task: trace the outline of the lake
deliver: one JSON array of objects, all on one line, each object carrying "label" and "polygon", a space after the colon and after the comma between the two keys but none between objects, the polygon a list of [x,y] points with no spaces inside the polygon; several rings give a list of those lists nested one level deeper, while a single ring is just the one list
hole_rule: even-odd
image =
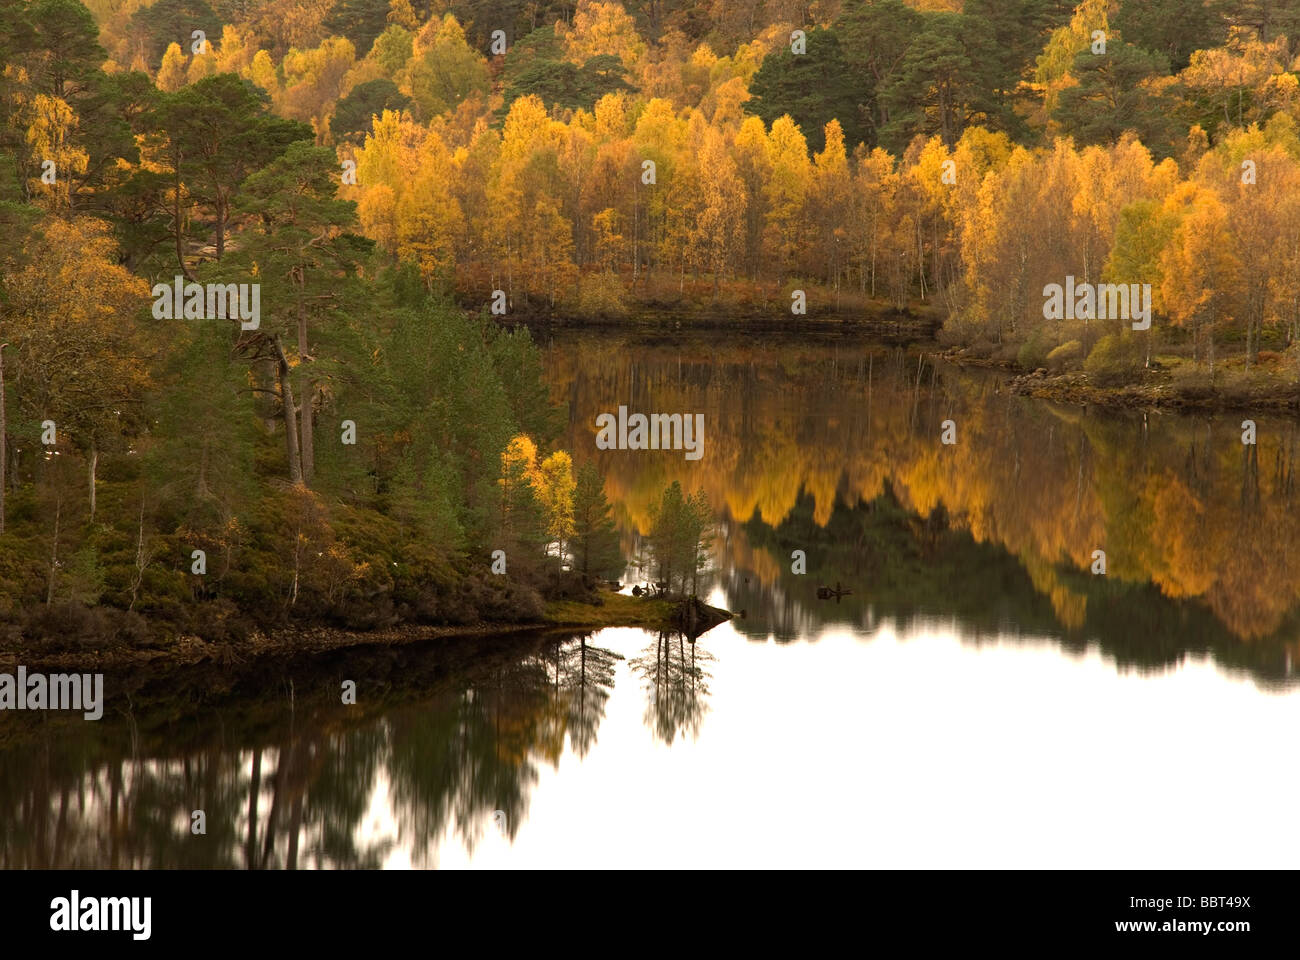
[{"label": "lake", "polygon": [[[0,867],[330,867],[1293,867],[1300,841],[1288,826],[1300,784],[1291,738],[1300,726],[1300,552],[1295,470],[1300,436],[1293,418],[1255,416],[1257,443],[1242,444],[1242,416],[1096,412],[1010,396],[1001,374],[946,366],[928,350],[830,335],[791,338],[561,332],[544,340],[548,378],[571,417],[562,446],[603,469],[629,562],[642,555],[654,504],[671,481],[707,494],[718,521],[705,599],[742,615],[694,639],[624,628],[579,635],[528,633],[331,653],[308,662],[211,665],[170,674],[108,675],[105,719],[92,724],[51,715],[14,721],[0,747]],[[703,415],[703,451],[597,449],[595,418],[622,405],[633,411]],[[343,681],[356,681],[357,706],[338,703]],[[206,833],[191,832],[196,809],[203,809]]]}]

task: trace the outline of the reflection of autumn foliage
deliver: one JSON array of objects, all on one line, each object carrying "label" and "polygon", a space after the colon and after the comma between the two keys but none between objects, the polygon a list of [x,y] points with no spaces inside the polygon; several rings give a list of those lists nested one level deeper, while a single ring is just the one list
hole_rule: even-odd
[{"label": "reflection of autumn foliage", "polygon": [[683,634],[661,632],[654,644],[646,648],[640,656],[629,661],[629,666],[642,680],[647,696],[646,723],[665,744],[672,744],[678,733],[696,739],[707,707],[709,673],[705,666],[717,659],[697,642],[689,642]]},{"label": "reflection of autumn foliage", "polygon": [[1151,503],[1154,530],[1177,532],[1164,537],[1162,554],[1151,557],[1153,578],[1165,595],[1172,597],[1200,597],[1210,590],[1215,581],[1216,556],[1220,556],[1221,544],[1210,541],[1206,512],[1198,497],[1172,471],[1159,476],[1153,475],[1148,478],[1147,500]]},{"label": "reflection of autumn foliage", "polygon": [[[0,867],[290,869],[297,867],[379,869],[396,845],[419,866],[436,866],[443,849],[459,840],[471,854],[499,809],[512,839],[524,820],[543,765],[557,766],[567,743],[581,757],[595,745],[621,655],[580,638],[478,638],[441,643],[393,645],[377,656],[375,647],[340,652],[331,662],[312,661],[267,671],[265,661],[239,663],[170,676],[163,683],[144,675],[132,678],[135,712],[106,710],[104,722],[112,732],[97,741],[78,718],[7,726],[0,744]],[[189,817],[156,817],[154,810],[192,810],[199,789],[209,828],[203,845],[194,844]],[[338,677],[356,678],[362,694],[354,706],[339,703]],[[206,707],[177,734],[177,717],[200,698]],[[384,800],[394,820],[394,831],[381,828]]]},{"label": "reflection of autumn foliage", "polygon": [[779,582],[783,573],[780,560],[766,549],[752,547],[742,527],[734,526],[727,531],[724,549],[734,568],[751,571],[763,585],[770,586]]},{"label": "reflection of autumn foliage", "polygon": [[[825,345],[637,347],[635,362],[616,346],[594,364],[586,342],[552,347],[549,369],[571,404],[570,449],[600,465],[625,528],[647,529],[649,506],[672,479],[688,490],[701,489],[727,512],[731,558],[769,582],[789,559],[751,552],[738,525],[755,518],[776,526],[789,516],[802,491],[813,498],[816,523],[824,528],[834,507],[877,498],[887,483],[904,507],[924,517],[942,506],[954,526],[1017,555],[1066,628],[1082,625],[1087,609],[1084,596],[1064,586],[1056,569],[1089,573],[1094,549],[1105,550],[1111,579],[1152,583],[1171,599],[1200,599],[1236,636],[1247,639],[1270,635],[1300,603],[1300,557],[1291,546],[1300,530],[1290,493],[1298,438],[1293,425],[1260,420],[1257,458],[1244,457],[1237,420],[1096,415],[1007,396],[995,378],[969,374],[882,346]],[[674,453],[596,451],[594,416],[621,403],[643,410],[705,412],[705,459],[690,463]],[[958,423],[958,443],[939,444],[939,423],[946,418]]]},{"label": "reflection of autumn foliage", "polygon": [[1064,627],[1071,629],[1081,629],[1086,621],[1087,605],[1087,597],[1070,590],[1059,582],[1056,569],[1038,557],[1029,557],[1024,560],[1026,569],[1036,590],[1049,598],[1057,618]]}]

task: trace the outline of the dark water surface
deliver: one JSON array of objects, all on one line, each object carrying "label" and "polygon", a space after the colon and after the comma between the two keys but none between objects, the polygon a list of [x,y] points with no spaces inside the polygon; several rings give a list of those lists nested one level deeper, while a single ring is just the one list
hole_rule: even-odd
[{"label": "dark water surface", "polygon": [[[1008,396],[1001,376],[959,371],[889,345],[807,337],[752,348],[719,338],[561,336],[545,346],[549,377],[572,417],[565,447],[601,465],[630,558],[639,553],[653,503],[671,480],[707,493],[720,519],[708,599],[745,615],[695,641],[633,629],[604,629],[588,636],[523,635],[338,653],[310,663],[213,666],[165,677],[108,675],[109,706],[101,722],[0,714],[0,865],[273,868],[359,866],[973,866],[1292,867],[1300,845],[1289,825],[1300,781],[1293,755],[1300,710],[1294,663],[1300,656],[1300,526],[1295,471],[1300,435],[1294,419],[1257,415],[1258,445],[1241,445],[1241,416],[1106,415]],[[594,418],[623,404],[632,412],[705,414],[704,457],[688,462],[681,451],[596,450]],[[341,706],[338,689],[356,680],[359,705]],[[207,835],[190,834],[190,812],[205,810]],[[838,583],[848,594],[819,601],[816,587]],[[953,421],[957,443],[939,443],[943,420]],[[806,554],[807,574],[791,572],[794,550]]]}]

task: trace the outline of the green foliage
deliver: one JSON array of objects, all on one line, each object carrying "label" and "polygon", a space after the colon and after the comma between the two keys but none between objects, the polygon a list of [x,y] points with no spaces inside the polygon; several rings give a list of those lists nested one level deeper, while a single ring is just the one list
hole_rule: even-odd
[{"label": "green foliage", "polygon": [[417,116],[425,121],[454,108],[474,93],[486,94],[489,87],[487,66],[483,55],[469,46],[459,31],[445,25],[433,45],[421,55],[408,63],[405,74]]},{"label": "green foliage", "polygon": [[925,19],[923,28],[910,43],[898,67],[897,82],[880,94],[891,118],[881,131],[881,140],[900,151],[916,134],[939,135],[951,149],[967,126],[978,123],[991,129],[1005,129],[1003,113],[1010,105],[993,97],[995,81],[984,72],[998,61],[989,54],[995,45],[983,21],[954,14],[935,14]]},{"label": "green foliage", "polygon": [[130,33],[134,42],[140,45],[147,61],[151,66],[160,63],[164,52],[170,43],[177,43],[188,55],[193,30],[203,30],[210,43],[219,40],[223,24],[206,0],[158,0],[153,4],[138,8],[130,19]]},{"label": "green foliage", "polygon": [[614,523],[610,515],[611,509],[604,492],[604,478],[593,463],[583,463],[577,472],[574,499],[575,532],[569,545],[574,569],[586,576],[609,578],[619,577],[624,568],[624,560]]},{"label": "green foliage", "polygon": [[1073,366],[1084,357],[1084,350],[1082,342],[1078,340],[1070,340],[1051,350],[1046,357],[1046,363],[1049,369],[1056,371]]},{"label": "green foliage", "polygon": [[1085,361],[1084,368],[1092,382],[1100,386],[1116,386],[1131,382],[1139,375],[1143,365],[1143,350],[1141,342],[1128,332],[1103,336],[1095,345]]},{"label": "green foliage", "polygon": [[[84,82],[98,67],[105,55],[97,40],[98,28],[90,12],[77,0],[39,0],[31,5],[22,21],[14,23],[15,37],[29,36],[33,49],[41,52],[35,78],[38,88],[61,98],[68,92],[69,85]],[[6,34],[11,29],[9,20],[5,25]]]},{"label": "green foliage", "polygon": [[388,78],[395,76],[411,57],[413,50],[413,36],[409,31],[398,25],[392,23],[376,39],[366,58],[378,64]]},{"label": "green foliage", "polygon": [[1023,369],[1032,371],[1044,365],[1050,352],[1055,347],[1055,338],[1054,331],[1050,331],[1046,326],[1040,326],[1033,329],[1030,333],[1024,344],[1020,347],[1016,357],[1017,364]]},{"label": "green foliage", "polygon": [[60,571],[54,594],[55,599],[63,602],[91,606],[98,603],[105,589],[105,574],[99,560],[98,551],[93,544],[86,543],[74,552],[69,561]]},{"label": "green foliage", "polygon": [[515,411],[525,392],[533,394],[529,420],[552,416],[549,402],[537,403],[537,393],[546,390],[537,378],[537,356],[526,334],[504,335],[482,316],[465,314],[446,301],[430,300],[417,310],[401,312],[381,339],[380,351],[386,367],[384,391],[379,395],[377,433],[401,439],[402,460],[378,463],[380,483],[390,483],[388,471],[406,463],[396,481],[411,484],[417,492],[431,482],[436,495],[458,504],[449,528],[468,550],[479,551],[488,545],[497,520],[495,481],[500,476],[501,454],[510,438],[526,428]]},{"label": "green foliage", "polygon": [[[888,93],[900,78],[899,68],[911,42],[921,28],[924,16],[899,0],[878,0],[848,5],[833,27],[847,72],[855,88],[853,99],[864,127],[862,140],[870,145],[877,143],[877,132],[894,120],[887,102]],[[846,140],[851,146],[853,142],[846,129]]]},{"label": "green foliage", "polygon": [[968,125],[976,124],[1022,137],[1028,131],[1014,108],[1020,84],[1050,29],[1069,17],[1069,7],[1056,0],[970,0],[961,14],[919,11],[899,0],[859,0],[846,4],[829,30],[813,29],[807,33],[807,53],[797,56],[785,45],[767,57],[749,85],[752,98],[744,108],[769,124],[787,113],[802,127],[814,151],[822,149],[822,131],[828,119],[839,119],[850,149],[860,142],[901,152],[917,134],[939,134],[951,148]]},{"label": "green foliage", "polygon": [[1176,99],[1156,88],[1152,82],[1169,75],[1169,64],[1163,55],[1144,51],[1127,43],[1112,41],[1108,43],[1106,54],[1097,55],[1086,49],[1077,55],[1070,70],[1079,83],[1062,91],[1053,118],[1081,145],[1116,142],[1127,130],[1134,130],[1145,145],[1158,157],[1170,156],[1175,149],[1171,119],[1176,111]]},{"label": "green foliage", "polygon": [[1163,209],[1161,204],[1153,200],[1138,200],[1121,208],[1114,241],[1102,278],[1109,283],[1151,283],[1157,292],[1162,273],[1160,265],[1161,253],[1171,238],[1178,222],[1178,214]]},{"label": "green foliage", "polygon": [[161,388],[150,403],[157,442],[148,447],[145,459],[155,500],[175,510],[175,520],[199,529],[209,525],[219,526],[232,516],[242,516],[255,492],[253,481],[253,449],[258,441],[252,392],[245,388],[246,367],[233,356],[231,330],[220,320],[189,323],[170,321],[172,344],[160,369]]},{"label": "green foliage", "polygon": [[[268,96],[252,83],[232,74],[218,74],[184,87],[170,95],[163,95],[148,120],[155,140],[160,140],[173,168],[173,176],[187,184],[187,201],[208,208],[212,216],[217,259],[224,254],[225,237],[231,212],[237,201],[239,187],[248,175],[284,152],[289,144],[312,137],[309,125],[271,115]],[[184,229],[184,223],[172,225],[172,229]]]},{"label": "green foliage", "polygon": [[651,511],[650,553],[654,578],[663,584],[666,591],[694,595],[697,591],[699,575],[708,562],[708,553],[713,537],[713,515],[706,495],[701,491],[686,497],[679,482],[675,480],[664,492],[660,502]]},{"label": "green foliage", "polygon": [[507,81],[503,105],[498,114],[504,118],[513,102],[521,97],[536,95],[549,107],[590,110],[599,99],[608,93],[636,90],[627,80],[625,68],[617,56],[603,54],[588,59],[580,68],[567,61],[536,56],[517,60],[517,72],[508,64],[506,70]]},{"label": "green foliage", "polygon": [[557,439],[568,418],[565,408],[552,402],[543,375],[541,355],[527,330],[521,328],[510,330],[499,327],[484,315],[479,317],[480,328],[494,368],[501,380],[512,417],[518,431],[533,437],[544,446]]},{"label": "green foliage", "polygon": [[360,84],[338,103],[330,121],[330,131],[337,139],[361,143],[372,131],[372,119],[386,110],[399,111],[408,107],[412,101],[400,92],[393,82],[383,78]]},{"label": "green foliage", "polygon": [[745,103],[746,111],[761,118],[770,127],[781,115],[789,115],[800,127],[813,151],[824,149],[824,125],[832,119],[840,119],[849,148],[859,142],[874,142],[870,127],[863,122],[859,108],[864,93],[853,79],[854,75],[842,51],[840,41],[833,31],[814,28],[806,33],[807,52],[803,54],[793,54],[788,44],[778,52],[765,58],[750,84],[751,99]]},{"label": "green foliage", "polygon": [[1132,0],[1120,4],[1111,24],[1126,42],[1151,53],[1160,54],[1167,58],[1175,72],[1182,70],[1189,64],[1192,51],[1214,47],[1223,41],[1223,29],[1209,4],[1182,0]]},{"label": "green foliage", "polygon": [[353,42],[358,58],[366,56],[374,41],[388,27],[387,18],[389,7],[389,0],[336,0],[325,23],[326,28],[334,34],[344,36]]}]

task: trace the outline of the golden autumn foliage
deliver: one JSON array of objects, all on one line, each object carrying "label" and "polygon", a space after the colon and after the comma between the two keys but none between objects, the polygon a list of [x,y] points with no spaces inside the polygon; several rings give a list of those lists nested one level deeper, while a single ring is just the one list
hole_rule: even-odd
[{"label": "golden autumn foliage", "polygon": [[[775,528],[790,518],[802,497],[811,500],[811,521],[824,528],[836,512],[891,492],[905,509],[925,517],[941,510],[953,526],[1018,558],[1065,628],[1081,625],[1088,603],[1061,571],[1090,576],[1094,549],[1106,549],[1109,578],[1131,584],[1153,583],[1166,597],[1202,602],[1234,635],[1248,640],[1276,633],[1300,602],[1300,516],[1293,501],[1300,434],[1281,417],[1262,425],[1257,448],[1243,447],[1236,419],[1165,423],[1144,432],[1139,419],[1084,415],[1071,408],[1045,407],[995,391],[996,382],[922,360],[912,355],[877,347],[852,350],[785,344],[777,364],[770,348],[727,344],[709,350],[708,377],[698,376],[706,361],[685,365],[679,377],[676,349],[641,346],[637,354],[637,380],[664,409],[702,410],[711,429],[708,456],[697,464],[669,456],[639,461],[595,448],[595,417],[605,397],[625,394],[633,361],[614,348],[585,339],[551,348],[552,389],[573,399],[574,457],[598,463],[625,532],[647,535],[661,490],[672,481],[705,493],[728,521],[732,562],[775,579],[788,560],[750,554],[742,528],[753,520]],[[960,425],[957,445],[937,444],[941,418]]]},{"label": "golden autumn foliage", "polygon": [[6,375],[35,421],[50,418],[79,446],[93,447],[102,431],[107,433],[150,380],[139,345],[132,342],[132,324],[126,320],[148,301],[149,286],[118,263],[117,250],[108,223],[84,217],[70,220],[51,218],[29,239],[24,266],[7,277],[8,302],[4,311],[5,338],[10,344],[6,357]]}]

